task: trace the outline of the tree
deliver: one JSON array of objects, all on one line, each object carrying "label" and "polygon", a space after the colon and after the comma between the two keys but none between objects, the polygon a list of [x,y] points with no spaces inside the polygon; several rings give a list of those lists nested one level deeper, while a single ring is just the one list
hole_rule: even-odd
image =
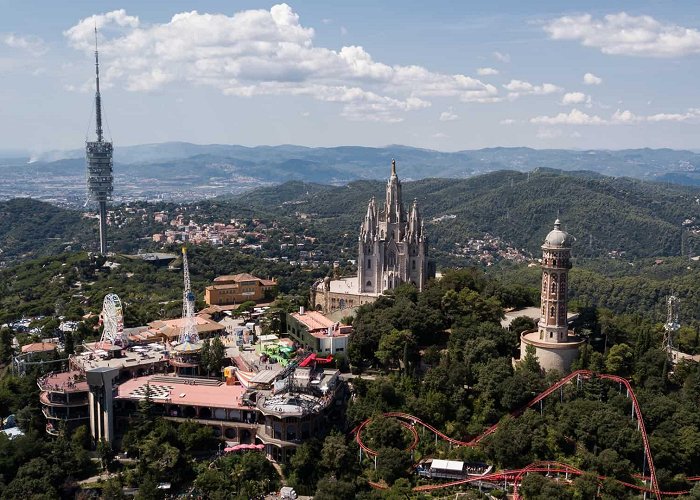
[{"label": "tree", "polygon": [[107,470],[109,467],[114,457],[114,453],[111,446],[108,442],[104,440],[100,440],[97,445],[97,453],[100,459],[103,470]]},{"label": "tree", "polygon": [[324,439],[323,446],[321,450],[321,459],[320,464],[323,468],[331,473],[334,477],[339,478],[351,470],[354,463],[354,459],[343,435],[337,432],[332,432]]},{"label": "tree", "polygon": [[75,347],[74,343],[73,334],[71,331],[66,331],[64,335],[64,351],[66,355],[71,355],[75,353]]},{"label": "tree", "polygon": [[210,343],[207,369],[209,373],[214,373],[218,376],[220,376],[225,357],[225,346],[219,337],[215,337]]},{"label": "tree", "polygon": [[392,485],[398,479],[406,474],[411,464],[411,459],[410,454],[406,451],[395,448],[378,448],[377,464],[377,468],[376,472],[378,477],[384,480],[387,484]]},{"label": "tree", "polygon": [[336,479],[333,477],[321,479],[317,484],[316,492],[314,495],[314,500],[328,500],[347,499],[355,497],[355,488],[353,483]]},{"label": "tree", "polygon": [[528,343],[526,347],[526,352],[524,357],[518,365],[518,368],[524,370],[528,371],[532,373],[541,373],[541,368],[538,359],[536,355],[536,350],[534,346]]},{"label": "tree", "polygon": [[11,329],[7,327],[2,327],[0,330],[0,364],[5,363],[9,363],[12,358],[13,354],[12,341],[13,337],[13,333]]},{"label": "tree", "polygon": [[201,348],[199,352],[199,359],[200,367],[204,369],[208,375],[209,370],[210,358],[210,353],[211,343],[210,339],[204,339],[202,342]]},{"label": "tree", "polygon": [[527,316],[518,316],[512,320],[509,327],[514,332],[519,336],[522,332],[536,329],[536,322],[531,318]]},{"label": "tree", "polygon": [[617,344],[610,348],[605,360],[605,366],[608,373],[623,375],[628,375],[631,371],[634,358],[633,351],[627,344],[623,343],[621,344]]},{"label": "tree", "polygon": [[388,368],[395,367],[403,360],[405,366],[407,361],[411,360],[415,357],[416,343],[415,339],[410,330],[398,330],[394,329],[388,334],[382,336],[379,342],[379,347],[376,353],[377,359]]}]

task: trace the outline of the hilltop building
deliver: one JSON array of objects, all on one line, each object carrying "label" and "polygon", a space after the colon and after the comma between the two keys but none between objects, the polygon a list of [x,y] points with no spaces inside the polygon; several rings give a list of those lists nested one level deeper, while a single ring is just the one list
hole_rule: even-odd
[{"label": "hilltop building", "polygon": [[427,259],[426,237],[422,218],[418,208],[417,200],[414,200],[409,213],[403,205],[401,183],[396,172],[396,162],[392,160],[391,174],[387,183],[384,207],[379,208],[374,197],[370,199],[365,217],[361,225],[358,240],[358,276],[335,280],[327,279],[315,283],[312,289],[311,302],[315,308],[327,313],[355,307],[372,302],[386,290],[391,290],[404,283],[411,283],[421,291],[430,277],[434,276],[434,266]]},{"label": "hilltop building", "polygon": [[228,305],[239,304],[248,301],[254,301],[269,300],[273,299],[276,294],[277,284],[276,280],[268,280],[259,278],[247,273],[239,273],[241,274],[220,276],[214,279],[214,284],[205,288],[205,302],[209,305]]},{"label": "hilltop building", "polygon": [[298,313],[288,313],[286,318],[287,330],[290,337],[303,347],[317,353],[330,354],[342,353],[346,350],[349,337],[353,329],[351,325],[344,325],[333,321],[316,311],[305,311],[303,306]]},{"label": "hilltop building", "polygon": [[527,346],[533,346],[540,365],[545,371],[554,370],[567,372],[578,353],[578,349],[583,341],[568,329],[567,312],[568,280],[568,272],[571,267],[571,245],[574,240],[572,236],[562,230],[560,221],[556,219],[553,230],[546,237],[543,245],[541,299],[540,317],[536,330],[523,332],[521,336],[521,360],[525,357]]}]

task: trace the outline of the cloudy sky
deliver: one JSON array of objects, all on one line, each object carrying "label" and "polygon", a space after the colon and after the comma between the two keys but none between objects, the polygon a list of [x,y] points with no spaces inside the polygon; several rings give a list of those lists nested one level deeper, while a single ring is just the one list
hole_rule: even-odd
[{"label": "cloudy sky", "polygon": [[445,1],[307,0],[280,4],[244,1],[85,1],[0,1],[0,149],[38,151],[82,147],[92,116],[94,25],[99,29],[103,98],[109,133],[116,146],[168,141],[254,145],[291,143],[310,146],[403,144],[442,150],[455,150],[497,146],[528,146],[540,148],[600,148],[663,147],[700,149],[700,2],[652,0],[606,1]]}]

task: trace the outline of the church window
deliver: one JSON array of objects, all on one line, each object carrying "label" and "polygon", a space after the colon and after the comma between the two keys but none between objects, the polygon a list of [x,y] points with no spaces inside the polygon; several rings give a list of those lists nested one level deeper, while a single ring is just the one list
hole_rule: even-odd
[{"label": "church window", "polygon": [[370,269],[371,269],[371,259],[368,259],[367,264],[367,268]]},{"label": "church window", "polygon": [[555,316],[555,307],[553,306],[551,306],[550,311],[550,317],[554,318]]},{"label": "church window", "polygon": [[557,290],[557,278],[555,274],[552,274],[551,278],[550,291],[551,294],[555,294]]},{"label": "church window", "polygon": [[547,273],[543,273],[543,277],[542,282],[543,292],[546,292],[547,288]]},{"label": "church window", "polygon": [[562,295],[566,293],[566,279],[563,275],[560,281],[560,294],[562,294]]},{"label": "church window", "polygon": [[412,260],[412,269],[415,270],[416,268],[416,264],[415,260]]},{"label": "church window", "polygon": [[366,284],[367,287],[371,287],[372,285],[371,281],[367,281]]}]

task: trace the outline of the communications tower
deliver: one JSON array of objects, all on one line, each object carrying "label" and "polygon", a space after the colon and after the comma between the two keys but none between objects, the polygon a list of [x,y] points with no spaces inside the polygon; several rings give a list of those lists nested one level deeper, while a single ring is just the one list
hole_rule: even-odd
[{"label": "communications tower", "polygon": [[198,343],[199,339],[196,326],[195,313],[195,296],[191,289],[186,247],[182,247],[184,283],[183,300],[182,327],[179,338],[179,344],[182,346],[193,346]]},{"label": "communications tower", "polygon": [[96,141],[92,142],[86,140],[87,182],[88,200],[98,204],[99,220],[100,253],[104,255],[107,251],[106,236],[106,209],[107,201],[111,200],[113,188],[113,144],[103,139],[101,100],[99,81],[99,63],[97,45],[97,30],[95,27],[95,60],[96,82],[95,107],[96,125]]},{"label": "communications tower", "polygon": [[680,299],[672,294],[667,300],[667,320],[664,326],[663,348],[671,359],[673,359],[674,341],[677,333],[680,328],[679,320],[680,306]]}]

